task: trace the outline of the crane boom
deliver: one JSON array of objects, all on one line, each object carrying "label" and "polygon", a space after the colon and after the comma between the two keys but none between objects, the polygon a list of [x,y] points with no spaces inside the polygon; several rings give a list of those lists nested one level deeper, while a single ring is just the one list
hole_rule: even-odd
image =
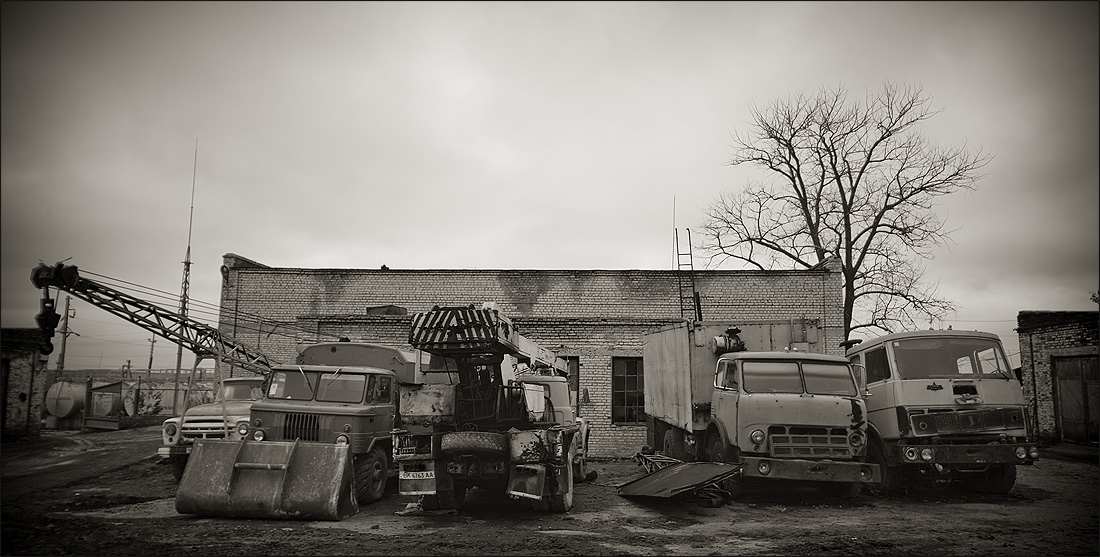
[{"label": "crane boom", "polygon": [[[218,329],[86,278],[79,277],[78,267],[58,262],[54,267],[41,263],[32,271],[31,280],[35,287],[41,289],[52,287],[65,291],[153,333],[192,351],[197,358],[220,360],[225,363],[238,365],[253,372],[266,374],[273,365],[266,355],[251,348],[222,333]],[[52,301],[48,304],[48,290],[43,301],[43,313],[47,311],[47,304],[52,310]],[[51,326],[44,332],[47,342],[54,335]]]}]

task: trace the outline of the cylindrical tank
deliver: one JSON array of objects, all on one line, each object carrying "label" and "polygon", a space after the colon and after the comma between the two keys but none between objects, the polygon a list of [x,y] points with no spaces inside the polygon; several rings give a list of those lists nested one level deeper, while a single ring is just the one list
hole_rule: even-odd
[{"label": "cylindrical tank", "polygon": [[81,382],[60,381],[50,386],[46,394],[45,401],[47,411],[50,415],[60,418],[66,418],[74,416],[83,410],[86,390],[86,384]]}]

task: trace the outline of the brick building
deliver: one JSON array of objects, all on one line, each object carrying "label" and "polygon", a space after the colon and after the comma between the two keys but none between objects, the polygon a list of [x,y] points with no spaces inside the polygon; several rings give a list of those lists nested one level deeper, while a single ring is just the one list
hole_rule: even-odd
[{"label": "brick building", "polygon": [[1100,311],[1020,311],[1017,318],[1021,363],[1022,382],[1040,440],[1046,443],[1068,442],[1096,445],[1098,441],[1098,424],[1100,420],[1100,378],[1098,374],[1098,330],[1100,326]]},{"label": "brick building", "polygon": [[45,395],[49,386],[46,369],[47,356],[40,353],[42,335],[38,328],[4,328],[0,333],[0,348],[2,364],[2,375],[0,379],[0,416],[2,420],[2,439],[6,441],[24,438],[39,438],[45,404]]},{"label": "brick building", "polygon": [[[642,334],[681,319],[679,277],[676,270],[445,270],[272,268],[232,253],[223,256],[220,331],[266,354],[273,362],[293,362],[298,345],[341,338],[407,347],[411,314],[430,309],[433,305],[454,306],[495,302],[500,312],[513,320],[521,334],[569,361],[574,388],[588,395],[578,410],[592,425],[592,457],[631,456],[644,445]],[[842,280],[838,263],[831,259],[812,269],[792,271],[694,271],[695,288],[700,297],[703,320],[758,325],[773,330],[773,344],[785,345],[813,338],[811,350],[841,355]],[[222,376],[243,372],[220,364],[216,373]]]}]

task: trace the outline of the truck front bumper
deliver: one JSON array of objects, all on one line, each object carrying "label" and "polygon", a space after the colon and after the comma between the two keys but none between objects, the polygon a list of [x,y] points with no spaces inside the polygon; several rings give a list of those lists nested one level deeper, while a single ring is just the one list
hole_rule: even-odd
[{"label": "truck front bumper", "polygon": [[160,458],[169,458],[181,456],[186,456],[190,454],[192,450],[192,445],[188,445],[184,446],[163,446],[158,449],[157,453]]},{"label": "truck front bumper", "polygon": [[[1031,464],[1039,460],[1028,456],[1021,458],[1016,457],[1018,449],[1022,449],[1025,456],[1034,444],[1010,443],[985,444],[949,445],[944,444],[930,445],[912,445],[900,444],[890,447],[889,459],[900,464],[924,464],[969,465],[979,466],[993,464]],[[931,455],[924,454],[924,450],[931,450]]]},{"label": "truck front bumper", "polygon": [[793,480],[801,480],[831,482],[880,483],[881,473],[878,465],[869,463],[823,460],[817,461],[797,459],[779,459],[763,457],[744,457],[742,471],[742,477]]}]

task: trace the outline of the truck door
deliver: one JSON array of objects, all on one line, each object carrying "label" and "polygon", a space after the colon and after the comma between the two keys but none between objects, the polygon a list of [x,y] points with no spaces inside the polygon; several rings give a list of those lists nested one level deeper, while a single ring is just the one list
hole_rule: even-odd
[{"label": "truck door", "polygon": [[712,419],[720,424],[720,428],[724,428],[727,435],[729,444],[736,447],[738,431],[737,410],[740,391],[737,373],[737,367],[733,360],[720,359],[718,363],[715,378],[714,393],[712,401]]}]

